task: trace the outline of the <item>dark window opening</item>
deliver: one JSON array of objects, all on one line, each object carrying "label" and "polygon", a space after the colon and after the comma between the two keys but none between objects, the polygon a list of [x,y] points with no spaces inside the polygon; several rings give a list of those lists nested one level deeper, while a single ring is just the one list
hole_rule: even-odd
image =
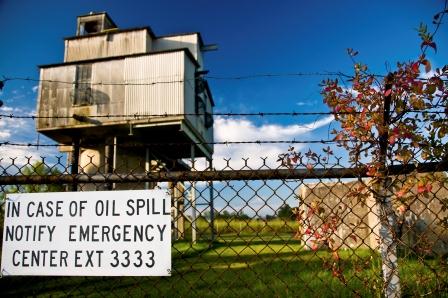
[{"label": "dark window opening", "polygon": [[76,77],[74,87],[74,92],[73,105],[90,105],[93,103],[92,98],[91,82],[92,70],[92,65],[88,64],[89,65],[80,65],[76,66]]},{"label": "dark window opening", "polygon": [[99,21],[92,21],[88,22],[85,22],[80,24],[80,35],[84,35],[88,34],[99,33],[101,30],[101,25]]}]

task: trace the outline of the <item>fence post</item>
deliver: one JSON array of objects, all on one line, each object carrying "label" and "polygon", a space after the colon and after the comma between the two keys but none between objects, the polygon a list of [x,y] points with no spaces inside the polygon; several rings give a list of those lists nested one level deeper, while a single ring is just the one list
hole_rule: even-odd
[{"label": "fence post", "polygon": [[[214,221],[214,202],[213,195],[214,197],[213,181],[211,180],[208,182],[209,186],[209,193],[210,199],[209,203],[210,207],[210,216],[211,236],[211,241],[213,242],[215,239]],[[211,157],[209,160],[208,158],[209,167],[209,171],[212,171],[213,169],[213,163]]]},{"label": "fence post", "polygon": [[[397,245],[395,229],[396,227],[396,216],[391,201],[389,189],[391,180],[388,176],[387,167],[387,162],[388,132],[390,121],[391,91],[384,99],[383,130],[380,134],[379,139],[380,152],[379,153],[379,160],[381,167],[380,177],[375,182],[375,200],[379,208],[380,226],[379,230],[380,248],[380,252],[382,261],[383,285],[383,290],[385,297],[401,297],[400,280],[398,270]],[[386,79],[385,90],[391,90],[393,77],[390,72]]]},{"label": "fence post", "polygon": [[197,220],[196,201],[196,195],[195,190],[196,184],[195,182],[191,182],[190,197],[192,212],[192,220],[191,224],[192,234],[192,244],[196,244],[197,242]]},{"label": "fence post", "polygon": [[[114,148],[113,143],[113,139],[111,138],[107,138],[105,148],[104,147],[105,152],[104,165],[105,163],[104,170],[105,174],[109,174],[113,173],[113,163],[114,151],[113,153]],[[106,185],[106,189],[108,190],[112,190],[113,188],[113,184],[111,183],[107,183]]]},{"label": "fence post", "polygon": [[[193,180],[190,186],[190,202],[192,210],[191,232],[192,234],[192,244],[196,244],[197,242],[197,220],[196,199],[196,194],[195,190],[196,184]],[[195,170],[195,146],[193,143],[190,148],[191,162],[191,170]]]},{"label": "fence post", "polygon": [[[77,175],[79,172],[79,156],[80,152],[79,143],[79,138],[74,138],[72,142],[72,146],[71,159],[70,164],[71,162],[71,174],[73,175]],[[74,182],[71,187],[71,191],[77,191],[77,186],[78,186],[76,182]]]}]

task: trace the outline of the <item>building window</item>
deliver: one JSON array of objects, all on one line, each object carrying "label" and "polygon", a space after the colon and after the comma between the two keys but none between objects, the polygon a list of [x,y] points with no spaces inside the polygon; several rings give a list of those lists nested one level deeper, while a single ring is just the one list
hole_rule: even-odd
[{"label": "building window", "polygon": [[92,64],[87,64],[85,65],[80,65],[76,66],[76,77],[74,87],[74,92],[73,105],[90,105],[93,103],[92,96],[91,82],[92,70]]},{"label": "building window", "polygon": [[80,23],[80,28],[79,35],[85,35],[90,34],[97,33],[101,32],[101,26],[100,21],[88,21],[90,22],[86,22]]}]

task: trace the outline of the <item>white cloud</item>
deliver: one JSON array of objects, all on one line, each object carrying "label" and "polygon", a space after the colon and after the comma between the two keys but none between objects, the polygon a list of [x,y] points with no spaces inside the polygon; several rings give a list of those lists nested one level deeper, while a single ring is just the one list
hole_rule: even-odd
[{"label": "white cloud", "polygon": [[[13,141],[10,139],[13,135],[17,141],[21,136],[30,136],[30,131],[34,131],[34,122],[31,122],[24,119],[20,119],[4,117],[4,118],[0,119],[0,141]],[[12,114],[14,111],[14,109],[11,110],[7,108],[1,110]],[[1,155],[4,156],[6,155]]]},{"label": "white cloud", "polygon": [[11,174],[16,174],[19,169],[20,168],[25,165],[30,164],[38,160],[42,160],[42,157],[49,157],[46,159],[50,164],[54,158],[59,155],[54,147],[42,147],[14,146],[2,145],[0,148],[0,166],[6,169]]},{"label": "white cloud", "polygon": [[4,131],[0,131],[0,140],[4,140],[8,139],[11,135],[11,134],[9,130],[8,131],[2,130]]},{"label": "white cloud", "polygon": [[[357,96],[359,93],[359,92],[355,90],[351,87],[342,87],[343,92],[346,92],[352,94],[353,96]],[[372,87],[375,89],[376,86]]]},{"label": "white cloud", "polygon": [[34,93],[36,93],[39,87],[40,86],[36,85],[32,87],[33,94]]},{"label": "white cloud", "polygon": [[8,106],[4,106],[0,108],[0,112],[6,113],[10,113],[14,111],[14,108]]},{"label": "white cloud", "polygon": [[[333,121],[333,116],[329,116],[310,123],[302,125],[292,125],[270,124],[257,125],[253,122],[245,118],[238,118],[240,119],[219,117],[215,119],[214,132],[216,142],[231,142],[248,141],[252,142],[261,141],[274,141],[297,140],[305,139],[303,137],[317,129],[326,125]],[[246,166],[251,169],[266,168],[275,168],[279,166],[277,159],[279,154],[287,152],[288,144],[280,143],[274,143],[272,144],[241,144],[215,145],[214,160],[214,168],[219,170],[226,168],[241,169]],[[293,144],[296,149],[304,148],[302,144]],[[312,139],[320,139],[313,135]]]},{"label": "white cloud", "polygon": [[316,105],[317,103],[317,101],[316,100],[312,101],[307,100],[303,101],[300,101],[296,102],[296,105],[301,107],[305,106],[309,106]]},{"label": "white cloud", "polygon": [[436,73],[434,70],[430,70],[429,72],[424,72],[424,71],[420,73],[420,77],[423,78],[428,79],[434,77]]},{"label": "white cloud", "polygon": [[[0,143],[5,142],[21,144],[36,143],[37,139],[37,133],[35,127],[35,123],[33,119],[26,119],[3,117],[0,120]],[[20,146],[4,144],[0,146],[0,153],[1,163],[3,167],[8,166],[14,163],[14,165],[21,166],[29,162],[27,156],[31,162],[41,159],[41,156],[47,156],[53,158],[58,155],[57,148],[53,147],[46,147]],[[35,111],[29,108],[5,106],[0,108],[0,113],[4,114],[25,115],[34,115]],[[10,169],[14,170],[14,166]]]}]

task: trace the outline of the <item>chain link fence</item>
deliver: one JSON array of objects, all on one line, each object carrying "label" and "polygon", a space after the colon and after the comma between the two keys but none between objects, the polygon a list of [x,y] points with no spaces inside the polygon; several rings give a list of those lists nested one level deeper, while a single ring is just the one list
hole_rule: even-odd
[{"label": "chain link fence", "polygon": [[[296,297],[379,296],[383,294],[386,281],[383,277],[381,249],[383,213],[381,207],[384,202],[380,200],[370,178],[366,177],[366,170],[346,168],[339,160],[333,164],[317,162],[312,168],[300,160],[295,167],[276,167],[262,160],[262,165],[255,169],[244,163],[238,169],[228,163],[223,170],[218,171],[187,160],[183,162],[152,160],[148,171],[147,161],[115,165],[113,171],[106,170],[108,166],[92,157],[80,166],[75,175],[62,157],[41,160],[4,158],[0,160],[0,183],[3,204],[7,193],[22,192],[81,191],[164,188],[171,193],[172,241],[172,273],[170,277],[64,277],[8,276],[4,272],[0,281],[2,294],[10,296],[195,296],[201,297],[264,296]],[[386,193],[393,207],[395,222],[389,225],[397,251],[396,268],[403,296],[446,296],[448,292],[448,184],[446,163],[429,163],[416,166],[397,166],[389,168]],[[407,176],[417,172],[418,181],[425,181],[423,192],[418,182],[399,198],[392,189],[402,189],[407,182]]]}]

